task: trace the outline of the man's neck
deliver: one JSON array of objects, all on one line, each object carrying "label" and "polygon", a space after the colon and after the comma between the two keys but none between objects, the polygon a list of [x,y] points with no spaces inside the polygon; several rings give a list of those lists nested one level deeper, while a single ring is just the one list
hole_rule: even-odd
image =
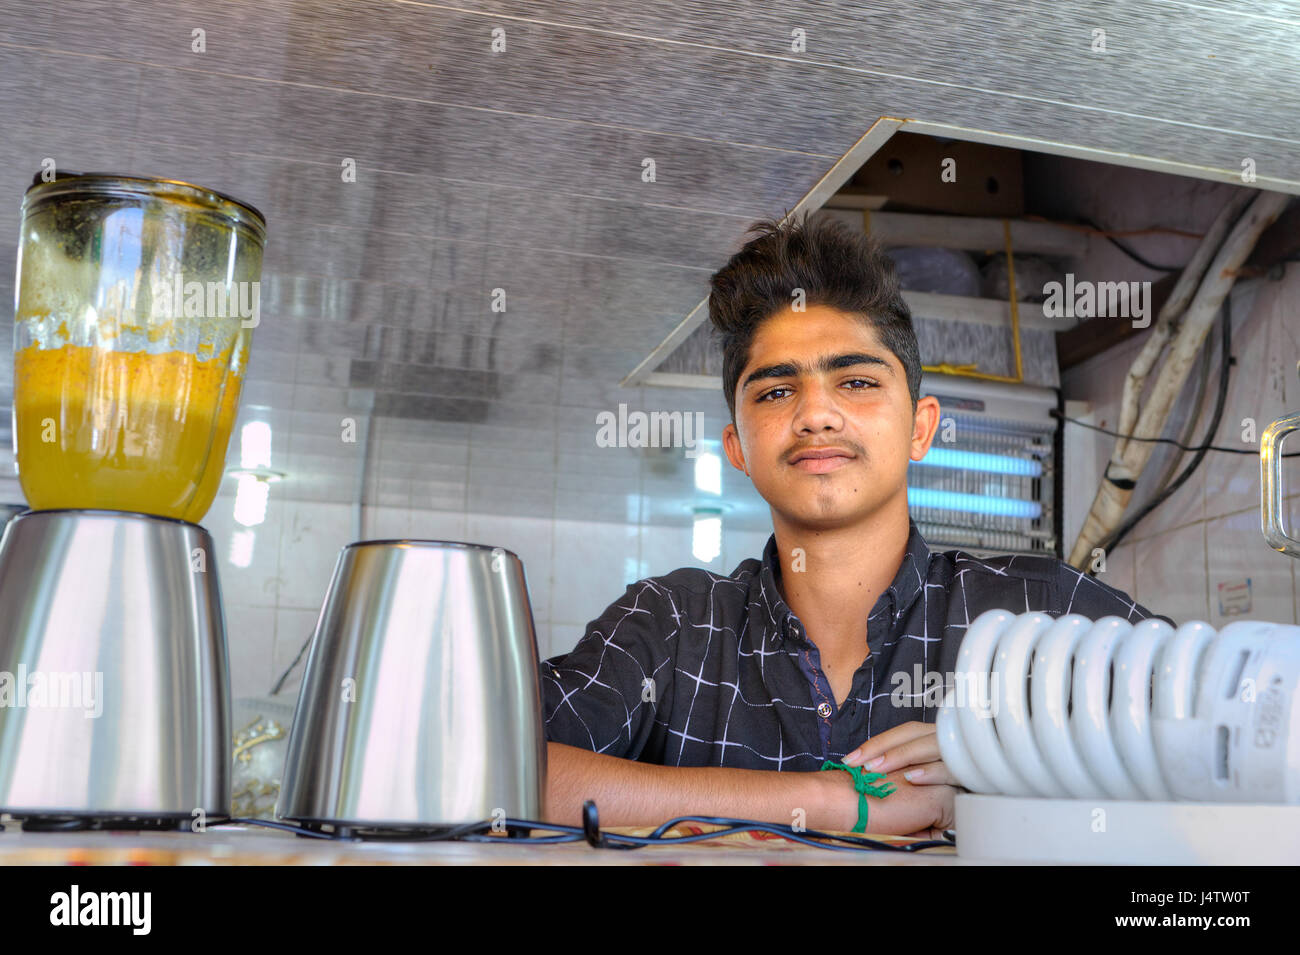
[{"label": "man's neck", "polygon": [[781,572],[780,584],[786,603],[807,629],[807,635],[824,655],[866,653],[868,617],[878,598],[892,584],[906,552],[910,526],[905,496],[900,505],[890,505],[861,524],[824,532],[786,523],[774,515],[774,529]]}]

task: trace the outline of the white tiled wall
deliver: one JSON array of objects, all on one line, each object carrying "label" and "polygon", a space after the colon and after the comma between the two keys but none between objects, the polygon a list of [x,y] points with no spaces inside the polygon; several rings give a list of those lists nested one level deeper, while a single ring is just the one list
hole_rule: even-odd
[{"label": "white tiled wall", "polygon": [[[221,493],[203,523],[222,557],[219,570],[227,621],[234,698],[267,695],[278,676],[288,668],[313,632],[340,548],[355,540],[397,538],[460,540],[502,547],[517,553],[523,563],[542,656],[551,656],[571,650],[590,622],[621,596],[628,583],[686,566],[704,567],[719,573],[730,573],[743,559],[760,556],[768,533],[724,529],[722,555],[707,564],[693,557],[691,528],[500,516],[390,507],[365,507],[361,535],[355,534],[354,509],[342,504],[277,499],[273,490],[266,521],[256,528],[252,559],[246,568],[229,562],[231,536],[243,529],[232,520],[233,494]],[[303,671],[301,661],[280,693],[295,694]]]},{"label": "white tiled wall", "polygon": [[[1143,520],[1107,559],[1103,578],[1154,611],[1168,615],[1179,623],[1198,618],[1219,626],[1241,617],[1297,624],[1297,561],[1271,550],[1261,533],[1258,437],[1272,420],[1300,409],[1300,315],[1300,265],[1292,263],[1281,281],[1240,282],[1233,292],[1232,352],[1236,359],[1222,420],[1212,444],[1249,450],[1248,454],[1209,452],[1194,475],[1175,494]],[[1142,334],[1063,373],[1064,397],[1092,403],[1091,422],[1112,429],[1117,423],[1124,378],[1145,338]],[[1080,518],[1089,506],[1114,439],[1102,436],[1096,442],[1097,468],[1067,468],[1065,491]],[[1192,455],[1163,445],[1155,452],[1130,505],[1130,512],[1147,500],[1145,489],[1158,479],[1172,457],[1178,456],[1180,469]],[[1300,525],[1300,457],[1284,460],[1284,484],[1290,510],[1288,532],[1295,536]],[[1218,382],[1219,334],[1217,323],[1206,346],[1213,345],[1212,364],[1202,418],[1189,444],[1199,444],[1212,412]],[[1220,608],[1220,589],[1250,579],[1251,606],[1245,614],[1225,617]],[[1189,380],[1164,437],[1176,437],[1188,415],[1194,385]],[[1300,451],[1300,439],[1293,438],[1284,444],[1285,453]],[[1254,443],[1244,440],[1251,420],[1254,424]],[[1075,538],[1067,526],[1067,551]]]}]

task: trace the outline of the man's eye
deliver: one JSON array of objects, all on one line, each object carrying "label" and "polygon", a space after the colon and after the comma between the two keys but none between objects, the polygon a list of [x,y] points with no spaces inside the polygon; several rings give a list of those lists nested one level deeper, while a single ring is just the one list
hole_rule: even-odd
[{"label": "man's eye", "polygon": [[772,396],[789,390],[785,388],[775,388],[763,394],[758,397],[757,401],[761,402],[769,400]]},{"label": "man's eye", "polygon": [[[864,385],[867,387],[878,387],[877,383],[868,379],[852,379],[846,384],[859,384]],[[862,390],[859,387],[852,390]]]}]

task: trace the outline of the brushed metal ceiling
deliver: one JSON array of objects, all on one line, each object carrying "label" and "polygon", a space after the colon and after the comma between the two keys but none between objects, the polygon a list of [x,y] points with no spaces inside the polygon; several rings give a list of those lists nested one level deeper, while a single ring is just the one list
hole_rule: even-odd
[{"label": "brushed metal ceiling", "polygon": [[[63,166],[185,179],[235,194],[264,210],[270,223],[262,303],[242,415],[272,422],[278,466],[292,477],[276,493],[350,502],[358,491],[357,447],[338,441],[339,421],[372,393],[376,415],[365,501],[540,516],[685,521],[692,488],[690,460],[595,447],[595,412],[631,408],[703,411],[712,436],[727,418],[721,395],[617,385],[706,294],[708,276],[739,245],[748,222],[792,208],[882,114],[1177,163],[1226,180],[1253,158],[1263,187],[1299,190],[1300,5],[1259,2],[1245,14],[1224,0],[1052,3],[916,3],[486,2],[450,5],[399,0],[237,3],[8,0],[0,23],[0,251],[13,262],[20,195],[45,156]],[[726,480],[738,521],[761,527],[767,513],[751,488]],[[7,426],[13,376],[0,362],[0,398]],[[0,289],[11,324],[12,269],[1,270]],[[493,288],[507,294],[505,313],[490,310]],[[343,160],[356,160],[357,182],[342,182]],[[504,29],[505,51],[491,52],[493,28]],[[1093,53],[1094,30],[1105,30],[1106,54]],[[806,35],[806,51],[791,52],[792,30]],[[192,52],[192,30],[202,30],[207,52]],[[643,181],[644,159],[655,160],[655,182]]]}]

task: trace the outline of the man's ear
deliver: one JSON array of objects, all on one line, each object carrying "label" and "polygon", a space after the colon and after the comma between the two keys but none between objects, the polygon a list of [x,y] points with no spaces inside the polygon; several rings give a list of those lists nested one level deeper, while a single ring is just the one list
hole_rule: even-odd
[{"label": "man's ear", "polygon": [[940,420],[940,405],[938,400],[932,396],[924,396],[919,399],[915,411],[911,446],[910,459],[920,461],[928,453]]},{"label": "man's ear", "polygon": [[722,434],[724,449],[729,461],[736,469],[741,470],[748,474],[737,429],[734,422],[725,425]]}]

